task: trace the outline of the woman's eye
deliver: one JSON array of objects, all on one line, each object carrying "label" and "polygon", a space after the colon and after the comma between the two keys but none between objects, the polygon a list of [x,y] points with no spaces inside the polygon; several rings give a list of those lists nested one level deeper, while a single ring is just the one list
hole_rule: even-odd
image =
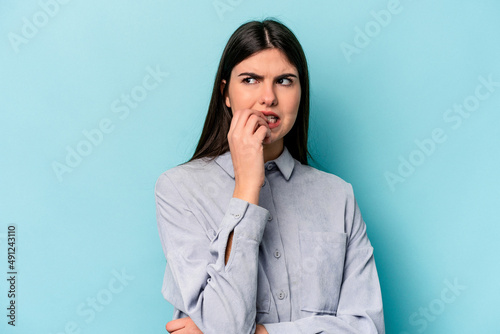
[{"label": "woman's eye", "polygon": [[256,82],[255,78],[249,77],[245,78],[244,77],[243,82],[246,83],[251,84]]},{"label": "woman's eye", "polygon": [[282,85],[288,86],[292,84],[292,80],[287,78],[282,78],[278,80],[279,85],[280,84],[284,84]]}]

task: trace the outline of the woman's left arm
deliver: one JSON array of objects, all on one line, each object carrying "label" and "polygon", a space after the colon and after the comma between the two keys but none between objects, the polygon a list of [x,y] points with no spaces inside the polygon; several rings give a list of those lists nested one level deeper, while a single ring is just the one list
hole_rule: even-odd
[{"label": "woman's left arm", "polygon": [[341,333],[345,334],[350,333],[385,333],[384,317],[381,291],[373,253],[373,249],[366,233],[366,225],[362,217],[352,191],[352,186],[349,185],[345,213],[345,228],[348,237],[343,271],[343,275],[336,314],[327,314],[311,313],[311,315],[292,322],[285,322],[264,324],[269,334],[290,334]]},{"label": "woman's left arm", "polygon": [[[166,328],[169,333],[178,334],[203,334],[196,325],[193,320],[189,317],[173,320],[167,323]],[[254,334],[269,334],[264,326],[260,324],[256,324],[256,329]]]}]

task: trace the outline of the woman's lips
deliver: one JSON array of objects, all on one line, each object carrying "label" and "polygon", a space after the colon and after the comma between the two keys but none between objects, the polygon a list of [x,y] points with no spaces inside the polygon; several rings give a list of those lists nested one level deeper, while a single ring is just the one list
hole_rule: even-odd
[{"label": "woman's lips", "polygon": [[267,122],[270,129],[276,128],[276,127],[280,125],[281,120],[278,118],[276,122],[272,123],[268,121],[269,122]]},{"label": "woman's lips", "polygon": [[[281,121],[278,115],[275,113],[271,111],[262,111],[262,112],[267,119],[267,123],[268,123],[270,129],[276,128],[276,127],[280,125],[280,121]],[[275,119],[275,121],[271,121],[271,119]]]}]

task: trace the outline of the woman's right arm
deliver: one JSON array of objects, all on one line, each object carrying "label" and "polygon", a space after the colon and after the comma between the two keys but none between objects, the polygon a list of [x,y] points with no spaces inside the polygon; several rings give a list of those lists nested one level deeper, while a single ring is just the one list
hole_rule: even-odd
[{"label": "woman's right arm", "polygon": [[[235,189],[219,228],[217,235],[212,241],[208,238],[200,222],[203,218],[194,215],[167,173],[162,174],[156,184],[155,190],[159,233],[170,270],[181,297],[175,306],[189,316],[203,333],[254,333],[256,329],[255,316],[259,246],[269,215],[268,210],[258,206],[258,195],[264,176],[262,142],[268,133],[268,128],[262,126],[262,117],[251,116],[252,112],[242,111],[235,113],[228,136],[235,173]],[[229,236],[233,233],[232,242]]]},{"label": "woman's right arm", "polygon": [[[235,176],[235,187],[233,193],[233,198],[239,198],[255,205],[258,205],[261,186],[264,181],[264,168],[263,147],[262,142],[266,142],[270,134],[270,130],[264,117],[260,114],[252,110],[248,110],[235,111],[233,117],[230,129],[228,133],[228,139]],[[229,259],[231,250],[234,231],[231,231],[227,245],[225,257],[225,264]]]}]

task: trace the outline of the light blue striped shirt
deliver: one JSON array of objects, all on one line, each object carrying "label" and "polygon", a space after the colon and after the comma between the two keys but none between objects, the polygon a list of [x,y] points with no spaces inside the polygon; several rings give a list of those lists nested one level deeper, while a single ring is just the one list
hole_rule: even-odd
[{"label": "light blue striped shirt", "polygon": [[[203,333],[254,334],[257,323],[264,324],[269,334],[356,333],[385,333],[382,299],[372,248],[366,233],[366,227],[355,199],[351,185],[334,175],[300,163],[285,148],[279,157],[265,163],[265,181],[260,191],[259,206],[232,196],[235,184],[232,160],[229,151],[210,161],[205,157],[169,169],[158,178],[155,189],[158,228],[167,263],[161,293],[175,308],[173,319],[189,316]],[[234,236],[229,260],[225,266],[225,251],[229,234],[234,228]]]}]

